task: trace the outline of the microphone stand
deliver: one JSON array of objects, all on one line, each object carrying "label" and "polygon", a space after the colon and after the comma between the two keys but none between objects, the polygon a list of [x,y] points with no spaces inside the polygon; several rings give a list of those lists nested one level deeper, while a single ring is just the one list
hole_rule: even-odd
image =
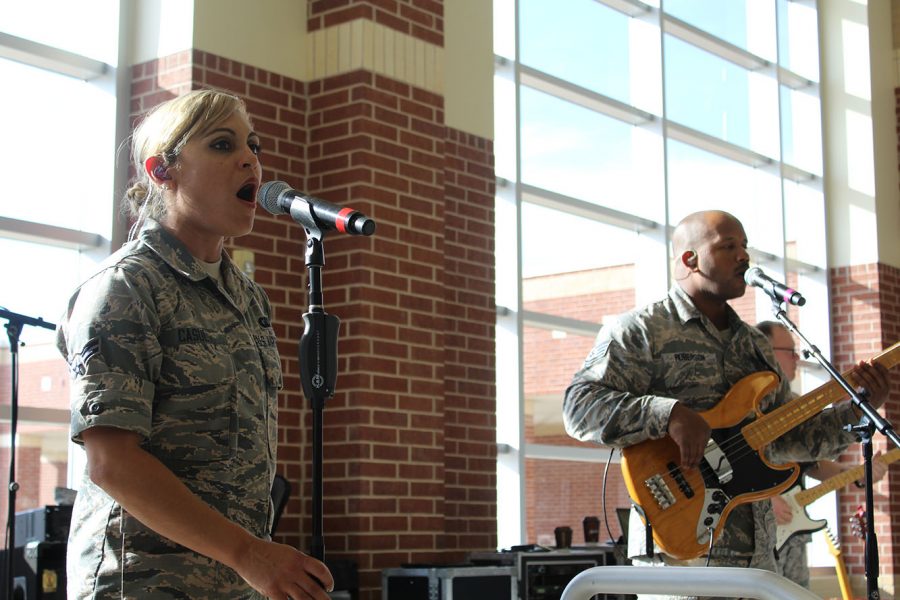
[{"label": "microphone stand", "polygon": [[803,355],[807,357],[812,356],[849,395],[854,405],[863,414],[858,425],[848,425],[846,429],[857,433],[860,437],[864,461],[866,505],[867,516],[865,530],[865,573],[867,581],[867,600],[878,600],[880,596],[878,585],[878,572],[879,566],[877,537],[875,532],[873,515],[874,501],[872,466],[872,435],[876,429],[891,441],[900,449],[900,439],[890,422],[883,418],[867,400],[869,393],[864,387],[856,391],[822,354],[819,349],[808,340],[788,317],[781,302],[773,298],[772,303],[774,315],[786,328],[800,339],[804,346]]},{"label": "microphone stand", "polygon": [[4,581],[4,587],[6,594],[6,598],[12,599],[14,590],[13,557],[15,546],[15,511],[16,497],[19,485],[15,478],[17,425],[18,417],[18,357],[19,337],[23,326],[30,325],[55,330],[56,325],[44,321],[40,318],[35,318],[11,312],[0,308],[0,318],[7,320],[6,328],[9,341],[11,357],[10,435],[10,450],[7,521],[7,545],[5,557],[5,568],[7,576]]},{"label": "microphone stand", "polygon": [[323,508],[323,413],[326,400],[333,397],[337,373],[337,342],[340,320],[324,311],[321,272],[324,265],[323,230],[316,222],[307,203],[295,203],[292,213],[295,219],[299,219],[307,233],[305,261],[309,276],[308,289],[309,311],[303,314],[305,328],[299,343],[299,362],[303,392],[311,404],[313,421],[313,491],[311,555],[324,563]]}]

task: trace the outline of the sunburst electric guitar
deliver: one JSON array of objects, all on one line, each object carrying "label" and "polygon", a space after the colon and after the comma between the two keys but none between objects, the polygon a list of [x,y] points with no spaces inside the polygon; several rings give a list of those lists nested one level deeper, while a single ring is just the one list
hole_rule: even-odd
[{"label": "sunburst electric guitar", "polygon": [[[826,480],[815,486],[808,489],[803,489],[798,486],[791,489],[781,495],[791,509],[792,517],[790,522],[778,525],[776,537],[776,547],[780,550],[790,537],[797,534],[814,532],[824,528],[827,524],[825,519],[812,520],[806,512],[806,506],[830,492],[841,488],[853,481],[861,479],[865,473],[865,465],[858,465]],[[900,459],[900,448],[897,448],[873,459],[887,465]]]},{"label": "sunburst electric guitar", "polygon": [[[700,414],[713,430],[699,468],[684,471],[678,467],[680,456],[679,448],[670,437],[647,441],[623,449],[621,468],[631,500],[641,508],[644,518],[651,525],[654,541],[663,552],[678,559],[696,558],[704,553],[712,540],[717,539],[730,512],[737,506],[784,492],[797,478],[800,468],[794,463],[776,465],[769,463],[762,454],[765,446],[823,410],[827,405],[845,398],[847,394],[834,380],[763,415],[757,404],[778,385],[778,375],[769,371],[753,373],[740,380],[715,407]],[[900,362],[900,342],[872,359],[890,369]],[[851,370],[842,375],[854,387],[861,385]]]}]

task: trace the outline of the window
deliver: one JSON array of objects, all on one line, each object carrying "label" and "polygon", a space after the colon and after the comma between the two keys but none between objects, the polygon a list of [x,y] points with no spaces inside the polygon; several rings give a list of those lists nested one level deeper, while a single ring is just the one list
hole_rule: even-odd
[{"label": "window", "polygon": [[[577,442],[565,435],[561,415],[563,393],[590,350],[600,325],[611,317],[662,297],[670,284],[670,229],[692,211],[714,208],[726,209],[743,221],[754,261],[773,275],[801,285],[808,297],[827,298],[822,177],[822,145],[818,75],[816,12],[813,4],[773,0],[720,2],[716,0],[567,0],[549,3],[538,0],[495,0],[495,145],[497,172],[498,444],[499,543],[503,547],[524,543],[553,544],[553,528],[566,525],[575,531],[573,543],[580,544],[584,516],[606,517],[612,538],[619,534],[614,508],[629,504],[618,465],[613,465],[604,483],[604,466],[611,453],[606,448]],[[828,307],[826,302],[809,303],[801,316],[794,308],[790,314],[809,337],[828,343]],[[771,301],[751,290],[733,305],[748,323],[771,318]],[[817,384],[817,370],[805,363],[801,375],[804,390]]]},{"label": "window", "polygon": [[[3,2],[4,19],[0,26],[0,75],[6,91],[0,98],[6,142],[0,150],[0,160],[9,170],[0,195],[0,258],[5,284],[0,295],[0,305],[5,311],[57,324],[70,294],[99,260],[109,253],[113,224],[113,201],[117,139],[116,56],[118,44],[118,0],[88,0],[77,4],[58,0],[35,3]],[[69,378],[67,366],[56,349],[54,332],[44,327],[24,326],[19,337],[16,456],[16,479],[20,484],[15,507],[19,512],[57,503],[56,488],[75,487],[70,475],[69,412]],[[11,420],[12,356],[7,335],[0,338],[0,462],[4,473],[9,473]],[[6,524],[8,498],[3,494],[1,521]]]}]

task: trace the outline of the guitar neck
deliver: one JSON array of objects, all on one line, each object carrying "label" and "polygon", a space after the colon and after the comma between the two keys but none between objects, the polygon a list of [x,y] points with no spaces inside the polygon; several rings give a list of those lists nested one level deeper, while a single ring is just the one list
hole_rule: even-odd
[{"label": "guitar neck", "polygon": [[828,543],[829,550],[835,561],[835,565],[843,600],[852,600],[852,591],[847,571],[843,559],[839,543],[830,529],[826,529],[825,536]]},{"label": "guitar neck", "polygon": [[[836,381],[832,380],[812,391],[789,402],[757,419],[743,428],[742,432],[749,445],[757,450],[777,439],[801,423],[821,412],[825,407],[848,397],[847,392]],[[900,341],[875,357],[873,361],[891,369],[900,361]],[[856,376],[854,368],[842,374],[849,384],[855,388],[860,386],[860,382]]]},{"label": "guitar neck", "polygon": [[[815,486],[797,493],[794,497],[799,506],[803,507],[811,503],[830,492],[848,485],[850,482],[858,480],[865,474],[865,465],[859,465],[830,478]],[[896,448],[887,453],[873,459],[886,465],[890,464],[900,459],[900,448]]]}]

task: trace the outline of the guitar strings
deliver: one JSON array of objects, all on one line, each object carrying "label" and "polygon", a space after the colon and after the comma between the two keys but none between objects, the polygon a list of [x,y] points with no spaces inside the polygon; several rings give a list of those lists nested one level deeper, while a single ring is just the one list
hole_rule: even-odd
[{"label": "guitar strings", "polygon": [[[761,453],[766,444],[762,444],[759,451],[752,447],[744,434],[744,430],[752,430],[749,437],[760,436],[759,429],[766,433],[770,443],[819,413],[827,405],[846,398],[846,392],[834,382],[830,382],[807,394],[788,402],[742,427],[740,432],[719,442],[718,447],[726,456],[729,461],[737,461],[753,454]],[[717,472],[709,465],[711,461],[707,460],[701,463],[699,470],[705,483],[710,478],[717,478]],[[854,375],[857,369],[852,369],[845,376],[853,386],[859,385]],[[667,475],[674,478],[681,468],[668,469]],[[813,401],[809,401],[808,396],[812,396]],[[708,451],[704,451],[705,458]]]}]

